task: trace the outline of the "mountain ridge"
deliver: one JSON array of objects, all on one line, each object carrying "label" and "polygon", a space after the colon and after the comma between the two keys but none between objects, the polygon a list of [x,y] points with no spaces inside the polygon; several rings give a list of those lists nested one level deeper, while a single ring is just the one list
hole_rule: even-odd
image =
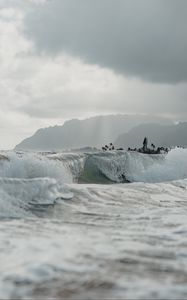
[{"label": "mountain ridge", "polygon": [[166,124],[171,124],[171,121],[165,118],[158,117],[154,116],[134,115],[127,115],[119,114],[117,115],[97,116],[85,119],[84,120],[74,119],[66,121],[62,126],[58,125],[45,128],[41,128],[36,131],[34,135],[25,139],[14,148],[17,150],[52,150],[69,149],[85,147],[89,146],[94,147],[101,147],[102,145],[116,140],[119,135],[127,132],[135,126],[144,123],[148,123],[152,120]]},{"label": "mountain ridge", "polygon": [[172,147],[179,146],[186,147],[187,145],[187,122],[179,122],[181,123],[170,125],[165,125],[152,123],[148,124],[142,124],[133,128],[127,133],[120,135],[119,136],[114,142],[117,147],[125,147],[125,148],[129,147],[133,148],[142,146],[142,142],[145,136],[147,137],[149,142],[149,146],[150,146],[152,142],[154,144],[158,147]]}]

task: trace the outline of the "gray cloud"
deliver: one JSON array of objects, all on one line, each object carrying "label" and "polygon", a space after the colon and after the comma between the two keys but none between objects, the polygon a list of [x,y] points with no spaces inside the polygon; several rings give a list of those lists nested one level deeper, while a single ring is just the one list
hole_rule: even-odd
[{"label": "gray cloud", "polygon": [[185,37],[186,15],[186,1],[158,0],[141,1],[109,0],[6,0],[0,0],[0,110],[1,144],[6,148],[11,147],[41,127],[63,123],[65,119],[70,119],[75,117],[82,118],[98,114],[127,113],[155,114],[169,116],[176,120],[187,120],[187,103],[186,99],[187,91],[186,72],[186,41]]},{"label": "gray cloud", "polygon": [[28,14],[27,23],[27,34],[33,37],[39,50],[54,53],[65,51],[74,55],[82,57],[86,61],[108,67],[127,76],[133,76],[142,78],[144,80],[163,83],[175,83],[187,81],[187,39],[186,35],[187,21],[187,0],[95,0],[51,0],[33,10]]}]

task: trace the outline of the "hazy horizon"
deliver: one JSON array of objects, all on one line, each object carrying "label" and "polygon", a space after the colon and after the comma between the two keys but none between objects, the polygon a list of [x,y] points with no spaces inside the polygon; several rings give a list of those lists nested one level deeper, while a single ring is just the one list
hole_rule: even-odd
[{"label": "hazy horizon", "polygon": [[15,146],[15,150],[29,150],[46,151],[75,149],[87,147],[96,147],[100,149],[104,145],[114,141],[121,135],[127,133],[131,129],[142,124],[153,124],[172,125],[173,123],[171,120],[164,118],[147,115],[127,115],[120,114],[116,115],[112,115],[98,116],[80,120],[81,119],[73,119],[65,122],[63,126],[51,126],[38,131],[33,135],[28,137]]},{"label": "hazy horizon", "polygon": [[[18,144],[23,141],[23,140],[31,137],[36,134],[38,130],[43,129],[52,128],[57,126],[58,127],[62,127],[65,123],[73,120],[84,121],[91,119],[97,118],[97,117],[124,116],[131,117],[131,116],[135,117],[139,117],[141,116],[146,118],[147,117],[151,119],[151,117],[160,119],[159,118],[159,117],[164,119],[169,122],[176,123],[178,122],[176,121],[171,118],[166,116],[167,117],[157,115],[135,114],[123,114],[117,113],[115,114],[99,114],[83,117],[76,117],[68,119],[63,120],[62,123],[47,123],[42,126],[37,127],[32,130],[32,128],[29,130],[23,133],[23,135],[20,134],[20,137],[18,137],[17,142],[13,144],[13,142],[12,141],[7,144],[11,146],[8,146],[6,149],[5,147],[0,149],[1,150],[13,150],[17,144]],[[160,122],[156,122],[157,124],[161,124]],[[125,133],[125,127],[123,133]],[[120,132],[119,130],[119,134],[120,136]],[[91,145],[87,145],[88,147]],[[182,119],[181,122],[183,122]],[[101,130],[102,132],[102,127]]]}]

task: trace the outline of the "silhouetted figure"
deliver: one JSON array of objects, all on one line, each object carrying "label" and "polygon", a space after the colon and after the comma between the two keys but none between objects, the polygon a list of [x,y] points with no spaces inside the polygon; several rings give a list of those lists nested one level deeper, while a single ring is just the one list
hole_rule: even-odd
[{"label": "silhouetted figure", "polygon": [[109,146],[109,150],[114,150],[114,146],[113,143],[110,143]]},{"label": "silhouetted figure", "polygon": [[146,152],[147,150],[148,141],[147,137],[145,137],[143,143],[143,152]]},{"label": "silhouetted figure", "polygon": [[155,146],[152,142],[151,146],[153,149],[154,150],[155,150]]},{"label": "silhouetted figure", "polygon": [[143,141],[143,147],[136,149],[138,148],[131,149],[129,146],[128,151],[132,151],[141,153],[146,154],[166,154],[171,150],[165,147],[158,147],[157,150],[155,146],[152,142],[151,147],[153,148],[148,148],[148,140],[146,136]]},{"label": "silhouetted figure", "polygon": [[160,154],[161,152],[160,153],[161,149],[159,146],[156,151],[156,154]]}]

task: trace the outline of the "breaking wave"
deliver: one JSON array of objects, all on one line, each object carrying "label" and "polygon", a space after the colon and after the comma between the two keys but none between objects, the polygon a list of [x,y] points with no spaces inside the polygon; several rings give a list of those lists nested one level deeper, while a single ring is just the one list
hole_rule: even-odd
[{"label": "breaking wave", "polygon": [[65,184],[72,182],[72,176],[70,172],[62,163],[49,159],[45,156],[31,153],[19,153],[11,152],[0,156],[0,217],[18,217],[33,216],[32,209],[38,205],[43,206],[54,204],[58,199],[67,199],[72,197],[72,195]]},{"label": "breaking wave", "polygon": [[93,153],[49,153],[45,154],[41,153],[21,153],[9,152],[0,159],[0,177],[5,178],[21,178],[28,179],[49,177],[47,178],[53,178],[63,183],[71,183],[75,182],[84,183],[109,183],[114,182],[118,183],[123,182],[148,182],[152,183],[163,182],[187,178],[187,149],[176,148],[171,150],[168,154],[150,155],[135,152],[121,151],[112,151],[104,152],[100,151]]},{"label": "breaking wave", "polygon": [[70,183],[72,180],[72,175],[65,166],[61,162],[61,164],[57,161],[49,159],[44,155],[40,155],[35,153],[19,153],[11,152],[7,154],[6,159],[0,159],[0,177],[17,178],[25,178],[29,179],[36,178],[41,178],[45,177],[54,178],[63,182],[64,183]]},{"label": "breaking wave", "polygon": [[187,178],[187,149],[181,149],[177,148],[172,150],[166,155],[148,155],[135,152],[118,151],[87,153],[25,153],[7,152],[0,156],[0,217],[32,215],[30,207],[37,205],[50,205],[55,203],[59,198],[68,199],[73,197],[70,188],[67,184],[76,183],[94,183],[101,184],[135,182],[156,183],[180,180]]},{"label": "breaking wave", "polygon": [[113,152],[101,153],[91,155],[87,158],[83,172],[81,176],[83,182],[105,183],[110,182],[114,182],[118,183],[123,182],[145,182],[152,183],[163,182],[182,179],[187,178],[187,149],[181,149],[177,148],[171,150],[168,154],[150,155],[133,152],[117,151]]},{"label": "breaking wave", "polygon": [[27,217],[32,216],[32,209],[36,206],[40,205],[41,206],[51,205],[55,203],[58,199],[62,199],[68,197],[68,193],[67,188],[58,182],[54,179],[47,178],[33,179],[26,179],[0,178],[0,217]]}]

